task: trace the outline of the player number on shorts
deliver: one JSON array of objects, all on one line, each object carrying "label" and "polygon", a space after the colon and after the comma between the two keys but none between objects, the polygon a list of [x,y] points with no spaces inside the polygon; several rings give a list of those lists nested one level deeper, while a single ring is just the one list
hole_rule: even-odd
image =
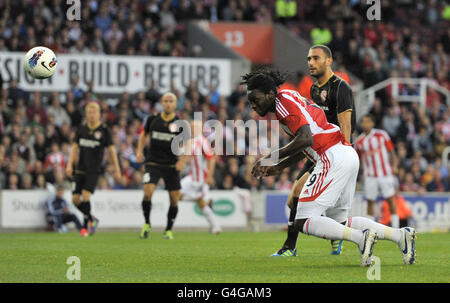
[{"label": "player number on shorts", "polygon": [[143,181],[142,181],[145,185],[145,183],[149,183],[150,181],[150,172],[149,174],[148,172],[143,175]]},{"label": "player number on shorts", "polygon": [[309,182],[306,186],[308,187],[312,185],[313,185],[317,178],[317,176],[318,175],[314,174],[309,178]]}]

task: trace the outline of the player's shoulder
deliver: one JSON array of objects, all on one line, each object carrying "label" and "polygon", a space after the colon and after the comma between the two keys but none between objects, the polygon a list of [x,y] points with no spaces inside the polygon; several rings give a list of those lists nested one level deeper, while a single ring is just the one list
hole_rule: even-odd
[{"label": "player's shoulder", "polygon": [[381,136],[386,138],[390,138],[388,133],[384,130],[382,129],[374,128],[373,130],[373,134],[378,135],[376,136]]},{"label": "player's shoulder", "polygon": [[331,84],[337,88],[339,88],[339,90],[343,89],[344,90],[352,91],[351,87],[348,83],[347,81],[346,81],[342,78],[337,75],[334,75],[332,80],[331,78]]},{"label": "player's shoulder", "polygon": [[290,115],[297,115],[301,114],[301,108],[306,106],[307,99],[298,92],[294,90],[281,90],[277,95],[277,97],[275,101],[276,113],[281,119],[285,118]]},{"label": "player's shoulder", "polygon": [[160,119],[160,115],[162,114],[158,113],[157,114],[153,114],[147,115],[144,119],[144,125],[149,124],[147,123],[152,123],[152,122],[157,120]]},{"label": "player's shoulder", "polygon": [[278,92],[276,100],[276,103],[279,103],[286,107],[286,106],[289,107],[293,106],[294,107],[298,107],[299,103],[301,105],[306,102],[307,99],[301,95],[298,91],[294,90],[284,89]]},{"label": "player's shoulder", "polygon": [[87,122],[84,122],[80,124],[77,128],[77,132],[80,133],[85,133],[89,131],[89,126],[88,128]]},{"label": "player's shoulder", "polygon": [[359,145],[363,142],[366,137],[365,133],[364,132],[362,133],[357,137],[355,141],[355,145]]}]

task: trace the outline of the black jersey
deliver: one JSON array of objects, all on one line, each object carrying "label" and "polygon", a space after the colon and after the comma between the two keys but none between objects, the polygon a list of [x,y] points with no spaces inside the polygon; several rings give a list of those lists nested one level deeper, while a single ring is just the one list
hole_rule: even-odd
[{"label": "black jersey", "polygon": [[110,130],[106,126],[101,124],[96,129],[90,129],[86,124],[82,124],[77,130],[74,142],[79,145],[79,159],[76,167],[76,171],[92,174],[98,174],[102,173],[102,165],[105,147],[113,145],[112,136]]},{"label": "black jersey", "polygon": [[172,120],[167,121],[162,118],[161,114],[149,116],[145,122],[144,131],[146,135],[150,135],[150,146],[146,149],[145,160],[146,164],[173,165],[177,162],[178,158],[172,151],[171,146],[173,139],[180,133],[174,123],[174,122],[179,119],[176,115]]},{"label": "black jersey", "polygon": [[352,109],[351,126],[352,133],[356,123],[356,114],[354,104],[354,97],[351,88],[347,82],[341,78],[335,75],[333,75],[326,83],[319,85],[317,81],[312,85],[310,91],[313,101],[323,109],[329,122],[339,126],[337,115],[341,113]]}]

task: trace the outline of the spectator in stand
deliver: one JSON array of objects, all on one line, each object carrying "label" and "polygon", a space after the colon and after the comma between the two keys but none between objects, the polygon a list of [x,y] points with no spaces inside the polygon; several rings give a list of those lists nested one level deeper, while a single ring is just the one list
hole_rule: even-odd
[{"label": "spectator in stand", "polygon": [[277,190],[290,191],[292,187],[292,183],[289,179],[289,175],[285,172],[283,172],[280,176],[278,183],[277,181],[275,187]]},{"label": "spectator in stand", "polygon": [[34,96],[33,103],[32,107],[28,107],[26,113],[27,113],[27,117],[29,121],[33,120],[34,114],[38,114],[40,118],[39,120],[40,124],[45,125],[47,124],[47,114],[46,110],[42,107],[41,101],[39,93],[35,93]]},{"label": "spectator in stand", "polygon": [[321,44],[325,45],[329,44],[332,40],[333,36],[331,32],[324,22],[319,22],[318,26],[312,29],[310,34],[313,46],[314,45]]},{"label": "spectator in stand", "polygon": [[53,92],[51,98],[51,106],[47,107],[46,111],[47,115],[51,115],[55,118],[54,123],[57,127],[61,127],[64,124],[69,124],[70,126],[71,121],[69,116],[66,111],[61,105],[61,103],[58,94],[55,92]]},{"label": "spectator in stand", "polygon": [[414,181],[414,177],[413,174],[408,172],[409,173],[406,173],[404,182],[400,185],[400,190],[404,192],[413,192],[422,193],[425,191],[424,190],[419,184]]},{"label": "spectator in stand", "polygon": [[419,129],[419,133],[413,138],[412,147],[415,150],[421,150],[424,154],[432,156],[433,148],[430,136],[430,134],[427,128],[423,126],[422,125]]},{"label": "spectator in stand", "polygon": [[44,167],[44,168],[47,172],[49,170],[56,164],[58,168],[62,171],[64,171],[66,164],[64,157],[64,153],[60,152],[59,144],[55,142],[51,146],[51,150],[50,154],[48,154],[45,160]]},{"label": "spectator in stand", "polygon": [[397,138],[397,131],[401,123],[400,117],[395,113],[395,108],[390,106],[387,110],[387,115],[385,115],[382,119],[382,123],[381,123],[383,130],[384,128],[389,135],[393,139]]}]

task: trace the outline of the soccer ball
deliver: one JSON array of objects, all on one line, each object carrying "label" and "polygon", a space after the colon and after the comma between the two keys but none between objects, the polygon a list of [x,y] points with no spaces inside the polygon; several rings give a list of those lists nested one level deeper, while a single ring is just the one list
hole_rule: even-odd
[{"label": "soccer ball", "polygon": [[32,77],[38,79],[43,79],[51,77],[54,73],[56,69],[57,62],[56,57],[54,53],[51,49],[41,46],[37,46],[28,51],[25,56],[24,65],[25,71]]}]

